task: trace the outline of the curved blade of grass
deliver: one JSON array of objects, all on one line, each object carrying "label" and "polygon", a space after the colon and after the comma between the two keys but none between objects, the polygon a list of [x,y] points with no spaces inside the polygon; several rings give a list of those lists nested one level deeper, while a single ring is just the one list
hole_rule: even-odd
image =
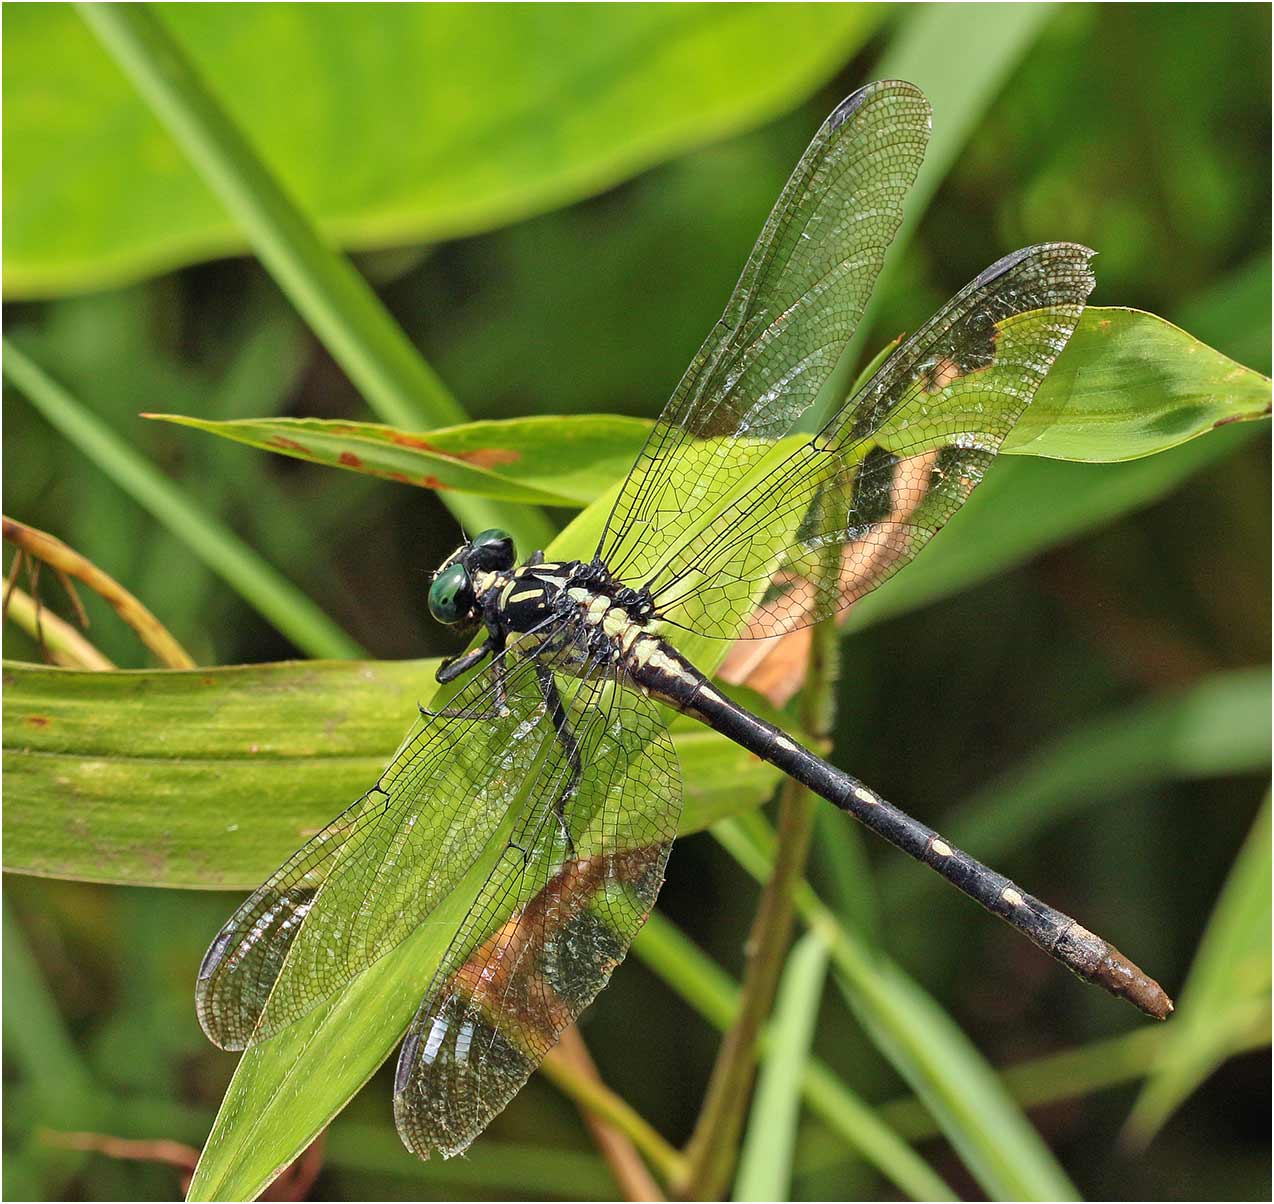
[{"label": "curved blade of grass", "polygon": [[1138,1150],[1148,1144],[1191,1092],[1232,1052],[1238,1036],[1269,1013],[1271,982],[1271,798],[1267,792],[1265,802],[1234,865],[1209,921],[1188,977],[1178,999],[1178,1008],[1147,1081],[1128,1119],[1124,1138]]},{"label": "curved blade of grass", "polygon": [[574,508],[585,506],[627,472],[651,427],[649,421],[610,415],[539,416],[497,421],[480,421],[415,434],[379,424],[329,420],[285,418],[213,421],[173,414],[144,414],[151,418],[194,428],[264,450],[439,491],[458,490],[501,501]]},{"label": "curved blade of grass", "polygon": [[194,661],[150,610],[136,597],[96,565],[53,535],[6,516],[0,518],[4,538],[63,573],[81,580],[108,602],[121,618],[156,656],[161,664],[169,668],[193,668]]},{"label": "curved blade of grass", "polygon": [[[956,845],[976,850],[978,856],[992,864],[1055,825],[1136,786],[1173,779],[1191,779],[1258,772],[1270,766],[1271,678],[1269,669],[1262,667],[1214,673],[1174,696],[1154,698],[1103,716],[1071,731],[1012,772],[989,785],[944,820],[944,832]],[[902,864],[881,870],[880,890],[895,915],[912,908],[934,883]]]},{"label": "curved blade of grass", "polygon": [[788,956],[767,1033],[767,1048],[760,1065],[754,1099],[742,1145],[732,1199],[739,1201],[771,1201],[791,1198],[792,1163],[800,1115],[803,1080],[815,1029],[826,973],[828,950],[820,934],[811,932],[795,943]]},{"label": "curved blade of grass", "polygon": [[[211,89],[332,245],[361,249],[396,248],[474,234],[579,200],[696,146],[758,124],[788,109],[842,67],[888,12],[880,5],[758,5],[736,6],[616,6],[603,9],[409,5],[356,8],[169,6],[162,18],[208,80]],[[217,255],[242,253],[245,237],[68,8],[51,4],[8,14],[5,21],[6,288],[22,297],[90,289]],[[146,196],[144,219],[135,202]]]},{"label": "curved blade of grass", "polygon": [[[397,662],[311,662],[209,669],[190,672],[134,671],[105,674],[6,664],[4,672],[5,867],[9,871],[126,884],[207,889],[251,888],[373,782],[423,699],[432,694],[437,660]],[[698,724],[680,719],[672,728],[686,789],[681,832],[696,831],[740,809],[758,806],[769,797],[782,775],[730,741]]]},{"label": "curved blade of grass", "polygon": [[12,622],[42,647],[48,659],[60,666],[102,671],[115,669],[115,665],[84,637],[78,629],[43,606],[38,607],[34,597],[16,586],[5,590],[6,605],[5,618]]},{"label": "curved blade of grass", "polygon": [[20,349],[4,339],[4,373],[44,417],[100,469],[191,549],[195,554],[299,648],[314,657],[357,657],[362,649],[312,602],[222,524],[198,510],[181,489],[114,433]]},{"label": "curved blade of grass", "polygon": [[[1075,1200],[1079,1195],[1042,1139],[1010,1097],[994,1071],[948,1014],[925,992],[885,956],[863,944],[804,884],[796,894],[798,911],[810,929],[820,932],[830,948],[837,982],[871,1039],[924,1103],[962,1160],[992,1199]],[[732,856],[759,881],[768,876],[774,833],[762,815],[754,812],[713,826],[713,833]]]},{"label": "curved blade of grass", "polygon": [[[444,425],[462,421],[465,413],[432,368],[415,349],[373,290],[348,260],[327,245],[211,93],[168,30],[160,11],[145,5],[120,7],[89,3],[77,7],[241,227],[262,262],[375,411],[394,425],[410,428],[420,423]],[[526,546],[541,547],[552,534],[544,516],[529,511],[504,513],[500,523]],[[487,503],[459,496],[446,501],[462,524],[474,531],[497,525],[497,515]]]},{"label": "curved blade of grass", "polygon": [[[1121,1087],[1142,1078],[1152,1069],[1162,1047],[1171,1040],[1173,1025],[1137,1029],[1115,1037],[1016,1063],[1000,1072],[1003,1085],[1025,1109],[1089,1096],[1096,1092]],[[919,1099],[909,1096],[880,1106],[881,1117],[912,1142],[939,1135],[940,1130]],[[1227,1056],[1270,1046],[1270,1013],[1268,1008],[1254,1017],[1246,1029],[1233,1032]]]}]

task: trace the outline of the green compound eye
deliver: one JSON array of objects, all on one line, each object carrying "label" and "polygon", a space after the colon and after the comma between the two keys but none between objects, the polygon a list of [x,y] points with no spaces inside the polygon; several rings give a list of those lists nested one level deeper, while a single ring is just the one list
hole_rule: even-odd
[{"label": "green compound eye", "polygon": [[434,618],[444,624],[451,625],[460,622],[470,611],[474,602],[474,595],[467,571],[463,565],[455,564],[442,571],[431,584],[428,595],[428,607]]}]

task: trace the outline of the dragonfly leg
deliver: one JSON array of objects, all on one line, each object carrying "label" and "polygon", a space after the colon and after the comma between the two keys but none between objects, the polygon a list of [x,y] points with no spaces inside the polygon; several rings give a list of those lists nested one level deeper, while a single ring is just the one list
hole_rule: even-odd
[{"label": "dragonfly leg", "polygon": [[[425,718],[454,718],[480,720],[488,720],[506,717],[509,712],[507,700],[506,669],[503,658],[497,655],[490,668],[492,682],[491,705],[480,709],[444,708],[434,711],[418,703],[420,714]],[[502,651],[502,642],[493,634],[478,648],[462,656],[444,661],[437,671],[436,678],[442,685],[457,678],[479,663],[488,655]]]},{"label": "dragonfly leg", "polygon": [[548,714],[554,725],[558,740],[565,752],[570,769],[569,779],[554,801],[554,811],[566,843],[567,852],[571,860],[575,858],[575,845],[566,820],[565,810],[577,790],[582,773],[579,749],[550,668],[537,660],[536,669],[541,691],[546,704]]}]

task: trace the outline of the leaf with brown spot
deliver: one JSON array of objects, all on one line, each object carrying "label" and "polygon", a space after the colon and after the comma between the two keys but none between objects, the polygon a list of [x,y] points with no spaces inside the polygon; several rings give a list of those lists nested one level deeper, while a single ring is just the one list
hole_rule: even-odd
[{"label": "leaf with brown spot", "polygon": [[650,426],[638,419],[607,415],[529,418],[476,422],[417,435],[374,423],[285,418],[254,419],[218,422],[177,415],[149,414],[143,416],[185,425],[256,447],[313,462],[436,490],[447,489],[476,494],[511,503],[578,508],[587,504],[627,471]]}]

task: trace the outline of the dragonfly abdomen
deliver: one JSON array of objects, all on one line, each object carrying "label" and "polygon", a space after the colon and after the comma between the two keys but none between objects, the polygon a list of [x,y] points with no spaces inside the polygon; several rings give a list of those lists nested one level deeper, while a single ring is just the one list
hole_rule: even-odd
[{"label": "dragonfly abdomen", "polygon": [[1160,985],[1111,945],[1066,914],[1046,904],[942,838],[938,833],[891,804],[858,780],[823,759],[701,681],[684,710],[777,767],[859,821],[909,855],[933,869],[968,896],[1024,934],[1032,942],[1081,977],[1134,1004],[1148,1015],[1164,1020],[1174,1007]]}]

